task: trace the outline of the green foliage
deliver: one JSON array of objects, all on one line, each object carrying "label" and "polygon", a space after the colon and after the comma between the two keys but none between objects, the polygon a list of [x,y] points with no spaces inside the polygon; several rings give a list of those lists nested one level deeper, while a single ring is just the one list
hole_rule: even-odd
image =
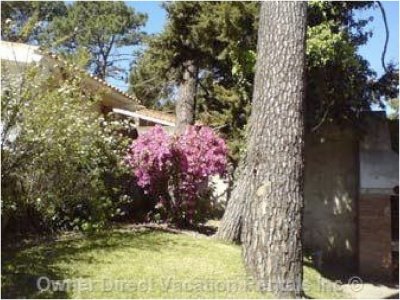
[{"label": "green foliage", "polygon": [[[176,90],[182,75],[182,65],[187,60],[192,60],[202,70],[198,79],[197,113],[202,121],[221,130],[231,142],[242,135],[243,127],[249,111],[248,103],[251,95],[256,35],[257,11],[260,3],[252,2],[172,2],[165,5],[168,16],[168,22],[163,32],[147,40],[147,48],[131,72],[130,81],[130,90],[147,105],[162,108],[164,103],[172,104],[175,100]],[[232,155],[236,156],[240,147],[235,145]]]},{"label": "green foliage", "polygon": [[135,12],[133,8],[129,7],[123,2],[114,1],[96,2],[82,2],[78,1],[69,5],[66,15],[55,18],[48,28],[47,41],[48,47],[55,51],[68,54],[74,53],[84,49],[90,54],[89,67],[92,72],[101,78],[108,76],[120,77],[123,70],[117,64],[118,61],[127,60],[127,56],[132,55],[125,53],[116,53],[115,50],[120,47],[137,45],[141,40],[144,34],[139,30],[145,23],[148,16]]},{"label": "green foliage", "polygon": [[[344,32],[335,32],[331,29],[334,23],[332,20],[309,28],[307,32],[307,48],[306,52],[308,57],[309,67],[321,67],[325,66],[337,56],[345,58],[353,58],[352,55],[354,52],[354,46],[350,44],[346,41],[346,36]],[[353,63],[356,63],[355,59]]]},{"label": "green foliage", "polygon": [[[197,116],[204,123],[219,129],[229,141],[232,159],[237,160],[244,143],[244,129],[250,112],[255,62],[254,56],[256,49],[259,4],[252,2],[187,2],[174,2],[166,5],[168,20],[165,30],[150,42],[141,59],[132,71],[130,81],[132,91],[137,92],[136,85],[140,87],[139,97],[147,103],[156,103],[161,98],[173,99],[179,82],[182,62],[189,58],[194,60],[200,69],[197,94]],[[386,74],[378,78],[365,59],[357,54],[358,47],[366,43],[373,33],[364,29],[373,18],[361,19],[354,18],[354,10],[374,7],[374,2],[343,2],[311,1],[308,6],[306,119],[307,131],[315,131],[328,122],[342,122],[353,125],[357,124],[359,111],[369,110],[372,103],[383,105],[385,100],[396,97],[398,90],[398,70],[393,66],[389,66]],[[155,93],[146,92],[152,86],[143,84],[147,78],[154,78],[158,88]],[[159,92],[167,85],[171,93],[160,96]],[[153,55],[157,51],[164,55]],[[147,74],[143,78],[136,74]],[[156,65],[164,68],[155,68]]]},{"label": "green foliage", "polygon": [[[370,105],[374,103],[384,107],[384,100],[392,98],[398,92],[398,72],[394,66],[389,66],[388,72],[378,79],[376,74],[370,67],[366,60],[357,54],[358,47],[366,43],[372,33],[362,30],[371,19],[356,21],[353,16],[353,9],[363,9],[371,7],[373,3],[354,2],[338,3],[340,2],[319,4],[312,2],[310,6],[311,17],[309,25],[307,55],[308,53],[307,80],[307,125],[309,130],[313,131],[317,130],[327,122],[338,122],[358,126],[359,111],[366,111],[370,109]],[[323,21],[318,25],[315,20]]]},{"label": "green foliage", "polygon": [[40,1],[36,2],[32,1],[1,1],[1,34],[2,40],[25,43],[28,42],[37,42],[44,30],[54,17],[64,15],[66,12],[66,7],[63,2],[53,1]]},{"label": "green foliage", "polygon": [[[168,97],[173,94],[175,82],[173,79],[168,79],[169,76],[170,66],[168,55],[165,57],[166,54],[161,47],[157,45],[159,41],[157,37],[146,38],[148,45],[148,50],[140,54],[138,57],[136,65],[131,71],[129,79],[130,83],[130,92],[134,93],[139,100],[140,98],[144,106],[151,108],[159,107],[161,104],[165,105],[168,100]],[[176,76],[170,76],[174,78]]]},{"label": "green foliage", "polygon": [[[1,100],[2,108],[2,205],[3,227],[9,220],[23,227],[35,227],[43,229],[58,229],[73,228],[87,230],[95,230],[103,226],[109,219],[118,214],[117,210],[121,204],[119,200],[130,201],[120,192],[118,180],[109,180],[121,178],[128,173],[120,163],[122,152],[129,142],[119,136],[118,131],[122,125],[114,120],[110,125],[97,112],[98,99],[86,91],[80,74],[66,68],[64,74],[51,73],[47,76],[44,69],[38,67],[28,68],[26,74],[17,73],[21,80],[17,81],[7,69],[3,67],[2,84],[4,93]],[[65,77],[62,82],[60,76]]]}]

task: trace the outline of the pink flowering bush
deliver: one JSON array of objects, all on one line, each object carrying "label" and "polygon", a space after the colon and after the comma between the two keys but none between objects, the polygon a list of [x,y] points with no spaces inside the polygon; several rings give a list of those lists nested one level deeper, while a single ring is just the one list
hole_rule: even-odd
[{"label": "pink flowering bush", "polygon": [[163,211],[164,217],[168,220],[177,223],[191,224],[199,220],[201,203],[207,195],[207,184],[210,177],[214,175],[225,176],[227,161],[227,147],[224,140],[216,135],[210,127],[189,126],[184,134],[178,137],[169,136],[162,127],[156,126],[140,136],[129,148],[125,161],[132,169],[138,185],[143,188],[146,193],[157,198],[158,202],[156,208]]},{"label": "pink flowering bush", "polygon": [[172,165],[173,152],[172,145],[172,138],[160,126],[156,126],[144,134],[143,134],[129,147],[128,154],[126,157],[126,161],[130,167],[134,170],[134,174],[137,179],[137,182],[140,187],[144,188],[146,192],[154,192],[158,182],[162,181],[166,178],[168,172],[170,172]]}]

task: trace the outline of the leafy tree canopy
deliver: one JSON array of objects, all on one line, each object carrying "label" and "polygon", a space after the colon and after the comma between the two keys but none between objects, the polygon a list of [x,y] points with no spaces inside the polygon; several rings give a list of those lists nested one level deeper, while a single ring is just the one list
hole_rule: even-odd
[{"label": "leafy tree canopy", "polygon": [[[218,128],[229,138],[232,154],[236,156],[241,147],[243,131],[250,109],[255,63],[259,4],[254,2],[173,2],[165,5],[168,18],[167,24],[163,32],[148,39],[146,50],[141,55],[138,62],[131,71],[130,89],[148,105],[161,106],[167,98],[173,101],[182,71],[183,62],[188,59],[193,59],[200,69],[198,81],[197,108],[199,115],[203,122]],[[358,47],[366,43],[373,33],[364,29],[373,18],[357,19],[354,15],[355,10],[374,7],[374,2],[329,2],[313,1],[308,4],[307,64],[307,73],[306,123],[308,131],[315,131],[328,122],[336,121],[354,124],[360,111],[370,109],[371,103],[383,104],[386,99],[394,98],[397,93],[398,78],[396,66],[388,66],[388,71],[379,79],[364,58],[357,54]]]},{"label": "leafy tree canopy", "polygon": [[133,8],[129,7],[123,2],[114,1],[96,2],[82,2],[78,1],[70,5],[66,14],[55,18],[48,28],[47,41],[49,46],[54,50],[67,55],[72,55],[83,51],[86,52],[89,59],[88,64],[88,68],[96,75],[101,78],[108,76],[121,77],[121,71],[123,71],[116,63],[122,60],[127,60],[131,54],[117,53],[115,51],[118,47],[137,45],[145,34],[139,30],[145,23],[148,17],[144,14],[136,13]]},{"label": "leafy tree canopy", "polygon": [[250,101],[257,30],[258,2],[172,2],[164,5],[168,16],[168,22],[163,32],[148,39],[146,51],[142,54],[136,66],[132,69],[130,79],[130,88],[132,92],[149,106],[163,107],[164,102],[173,103],[176,93],[176,84],[180,81],[183,71],[183,61],[192,60],[200,67],[197,107],[203,121],[215,126],[224,126],[224,131],[236,137],[240,134],[250,108],[243,103]]},{"label": "leafy tree canopy", "polygon": [[67,9],[64,2],[52,1],[40,1],[36,2],[30,1],[1,1],[1,36],[2,40],[25,43],[30,42],[37,42],[49,22],[55,17],[65,15]]}]

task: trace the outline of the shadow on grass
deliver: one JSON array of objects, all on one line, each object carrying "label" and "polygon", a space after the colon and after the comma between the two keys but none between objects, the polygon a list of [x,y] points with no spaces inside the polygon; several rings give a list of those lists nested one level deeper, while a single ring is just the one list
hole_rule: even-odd
[{"label": "shadow on grass", "polygon": [[[95,259],[90,255],[83,255],[91,251],[96,250],[108,251],[119,250],[126,248],[153,251],[160,251],[176,243],[166,235],[156,234],[148,235],[155,232],[150,230],[139,232],[129,232],[107,231],[87,236],[78,235],[64,236],[59,240],[46,238],[32,240],[29,239],[24,242],[3,242],[2,247],[2,267],[1,265],[2,275],[1,294],[2,298],[70,298],[68,291],[40,291],[37,285],[38,279],[43,276],[47,277],[52,280],[64,280],[74,278],[72,274],[68,274],[68,271],[59,267],[58,263],[68,264],[73,261],[76,263],[76,260],[87,263],[102,263]],[[46,281],[43,281],[43,287],[47,285]]]},{"label": "shadow on grass", "polygon": [[[352,279],[356,278],[360,279],[362,284],[370,284],[376,287],[384,287],[394,289],[393,293],[388,295],[385,299],[399,299],[398,286],[398,281],[394,280],[389,280],[386,278],[375,277],[375,278],[361,276],[351,268],[338,264],[326,264],[322,267],[318,268],[313,264],[309,261],[304,261],[303,264],[319,273],[321,277],[325,278],[331,282],[337,282],[338,286],[342,286],[342,287],[351,285]],[[305,293],[304,298],[311,299],[310,295],[306,294]],[[357,291],[354,291],[354,294],[357,294]],[[324,288],[323,284],[320,288]],[[351,296],[351,294],[346,296]]]},{"label": "shadow on grass", "polygon": [[374,276],[376,277],[368,277],[360,275],[354,268],[348,268],[341,264],[326,264],[320,268],[316,268],[311,262],[304,262],[304,265],[308,266],[315,269],[323,276],[328,279],[332,281],[339,281],[346,285],[350,280],[355,277],[359,277],[362,281],[364,283],[372,284],[376,286],[385,286],[391,288],[398,288],[398,277],[391,280],[386,277]]}]

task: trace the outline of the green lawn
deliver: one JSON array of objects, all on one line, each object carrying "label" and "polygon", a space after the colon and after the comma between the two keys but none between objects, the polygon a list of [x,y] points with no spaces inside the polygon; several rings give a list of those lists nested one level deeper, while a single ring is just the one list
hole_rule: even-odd
[{"label": "green lawn", "polygon": [[[175,234],[151,230],[133,230],[120,228],[102,232],[91,236],[84,236],[76,234],[65,234],[55,241],[21,241],[20,246],[8,247],[2,246],[2,298],[40,298],[162,298],[266,298],[271,295],[258,293],[245,274],[239,246],[225,243],[201,236],[197,237],[184,234]],[[324,292],[320,291],[320,280],[324,280],[324,287],[329,282],[324,279],[313,269],[305,266],[306,293],[308,297],[321,297],[326,298],[343,297],[343,293],[328,291]],[[43,292],[39,291],[37,286],[38,280],[42,275],[54,281],[49,289],[49,281],[43,278],[40,282]]]}]

